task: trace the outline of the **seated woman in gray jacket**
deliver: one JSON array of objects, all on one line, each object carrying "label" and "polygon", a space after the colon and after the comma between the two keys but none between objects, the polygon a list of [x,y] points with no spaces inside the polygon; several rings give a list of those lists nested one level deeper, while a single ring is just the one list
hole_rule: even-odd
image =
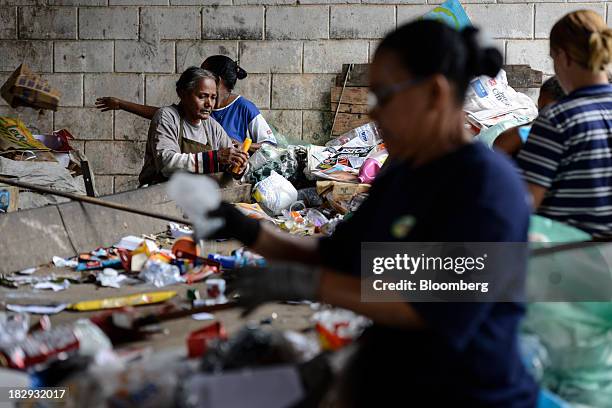
[{"label": "seated woman in gray jacket", "polygon": [[243,174],[246,169],[248,155],[233,146],[232,141],[220,124],[211,117],[217,96],[218,78],[209,71],[196,67],[189,67],[181,76],[176,84],[176,90],[180,100],[179,104],[165,107],[158,110],[153,118],[149,129],[144,164],[139,177],[140,185],[148,185],[166,181],[172,172],[180,170],[201,174],[228,171],[237,176]]}]

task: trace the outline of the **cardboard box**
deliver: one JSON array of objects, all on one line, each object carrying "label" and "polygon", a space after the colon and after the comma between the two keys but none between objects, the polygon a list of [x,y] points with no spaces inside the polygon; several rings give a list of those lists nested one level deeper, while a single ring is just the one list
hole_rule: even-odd
[{"label": "cardboard box", "polygon": [[6,82],[0,89],[0,94],[8,103],[12,107],[22,106],[31,107],[37,109],[47,109],[56,111],[58,106],[61,94],[59,91],[51,87],[48,82],[39,75],[31,71],[25,64],[21,64],[13,73]]},{"label": "cardboard box", "polygon": [[0,183],[0,214],[7,212],[12,212],[18,210],[19,187],[7,186]]}]

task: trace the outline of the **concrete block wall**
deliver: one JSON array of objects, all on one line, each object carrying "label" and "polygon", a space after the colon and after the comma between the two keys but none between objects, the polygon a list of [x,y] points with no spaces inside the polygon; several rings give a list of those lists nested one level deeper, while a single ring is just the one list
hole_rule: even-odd
[{"label": "concrete block wall", "polygon": [[[175,102],[174,82],[186,67],[200,64],[206,56],[221,53],[237,59],[249,73],[248,79],[238,82],[237,91],[255,102],[269,122],[291,138],[317,143],[323,143],[328,137],[331,121],[329,90],[343,63],[362,63],[370,61],[381,38],[390,30],[429,11],[443,0],[0,0],[0,82],[4,81],[21,62],[26,62],[62,91],[61,107],[57,112],[41,115],[30,109],[13,110],[0,99],[0,115],[17,115],[36,131],[44,132],[63,127],[69,128],[78,139],[75,144],[86,152],[96,173],[100,193],[120,192],[135,187],[142,160],[149,122],[124,112],[98,112],[94,106],[96,97],[116,96],[132,101],[160,106]],[[544,0],[465,0],[463,4],[472,21],[487,31],[510,64],[524,63],[551,74],[552,66],[548,53],[548,33],[554,21],[570,10],[591,8],[607,19],[610,6],[604,1],[585,2]]]}]

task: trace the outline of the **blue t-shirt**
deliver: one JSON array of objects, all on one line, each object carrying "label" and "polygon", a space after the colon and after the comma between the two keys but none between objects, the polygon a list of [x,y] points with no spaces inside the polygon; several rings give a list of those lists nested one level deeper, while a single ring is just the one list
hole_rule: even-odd
[{"label": "blue t-shirt", "polygon": [[255,143],[267,143],[276,144],[276,140],[270,127],[261,114],[257,107],[252,102],[239,95],[234,101],[224,108],[213,110],[212,117],[219,122],[229,136],[236,141],[243,142],[247,136]]},{"label": "blue t-shirt", "polygon": [[[411,303],[430,329],[422,331],[393,329],[376,325],[365,333],[361,342],[361,351],[355,358],[349,371],[349,382],[358,406],[405,406],[534,407],[539,389],[526,371],[519,356],[517,337],[519,323],[526,310],[521,303],[441,303]],[[353,275],[360,276],[360,242],[526,242],[530,211],[524,186],[509,160],[478,142],[464,146],[441,158],[415,169],[407,163],[391,163],[381,173],[372,186],[369,197],[349,220],[339,225],[331,237],[321,239],[319,249],[325,265]],[[408,215],[416,221],[403,238],[399,238],[393,226]],[[515,259],[517,276],[526,274],[526,259]],[[379,398],[390,400],[370,400],[372,389]],[[390,397],[403,398],[404,403],[394,402]]]},{"label": "blue t-shirt", "polygon": [[546,188],[546,193],[537,213],[570,224],[600,238],[612,237],[612,86],[605,84],[581,88],[569,94],[557,103],[543,110],[533,124],[529,137],[519,153],[517,161],[527,182]]}]

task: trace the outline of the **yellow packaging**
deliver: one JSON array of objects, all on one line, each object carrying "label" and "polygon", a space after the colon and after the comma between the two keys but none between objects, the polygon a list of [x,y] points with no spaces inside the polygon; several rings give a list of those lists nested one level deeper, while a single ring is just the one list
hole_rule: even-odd
[{"label": "yellow packaging", "polygon": [[162,291],[158,292],[153,292],[137,294],[128,296],[86,301],[78,302],[69,306],[68,309],[80,311],[92,311],[96,310],[117,308],[131,306],[145,305],[163,302],[172,298],[178,294],[174,291]]},{"label": "yellow packaging", "polygon": [[26,64],[21,64],[7,80],[5,84],[0,88],[0,94],[8,103],[11,107],[24,106],[39,109],[48,109],[56,111],[58,107],[61,94],[58,90],[51,87],[49,83],[38,74],[31,71]]},{"label": "yellow packaging", "polygon": [[42,143],[35,139],[27,127],[21,120],[13,118],[0,116],[0,151],[21,150],[31,150],[48,151],[51,150]]}]

